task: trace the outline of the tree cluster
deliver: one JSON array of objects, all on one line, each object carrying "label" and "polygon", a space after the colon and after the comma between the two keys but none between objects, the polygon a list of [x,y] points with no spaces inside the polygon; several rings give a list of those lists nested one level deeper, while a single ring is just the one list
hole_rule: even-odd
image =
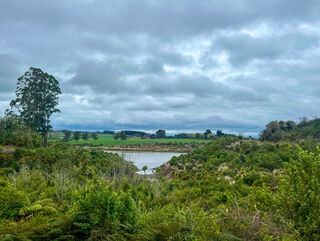
[{"label": "tree cluster", "polygon": [[85,132],[76,131],[72,132],[68,130],[64,131],[62,132],[64,132],[64,136],[63,140],[66,142],[68,142],[71,138],[72,133],[73,135],[73,139],[77,142],[81,139],[83,139],[85,141],[89,140],[89,138],[96,140],[98,139],[98,135],[97,132],[93,132],[83,131]]},{"label": "tree cluster", "polygon": [[127,139],[127,136],[125,131],[118,131],[120,132],[116,132],[113,136],[114,139],[117,140],[119,139],[123,141]]},{"label": "tree cluster", "polygon": [[265,141],[271,141],[275,142],[280,141],[298,141],[308,138],[306,137],[311,137],[316,139],[320,139],[320,119],[316,118],[308,120],[305,116],[299,123],[292,121],[272,121],[266,125],[265,129],[261,132],[260,136],[260,140]]}]

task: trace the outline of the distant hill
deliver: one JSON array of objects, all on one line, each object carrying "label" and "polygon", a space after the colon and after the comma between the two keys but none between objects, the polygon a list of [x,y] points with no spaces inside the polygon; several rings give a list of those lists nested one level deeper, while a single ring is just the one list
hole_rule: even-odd
[{"label": "distant hill", "polygon": [[266,125],[266,128],[261,132],[260,137],[260,141],[279,141],[283,140],[288,141],[298,141],[310,137],[317,139],[320,139],[320,118],[316,118],[308,120],[307,118],[303,118],[299,123],[292,121],[272,121]]}]

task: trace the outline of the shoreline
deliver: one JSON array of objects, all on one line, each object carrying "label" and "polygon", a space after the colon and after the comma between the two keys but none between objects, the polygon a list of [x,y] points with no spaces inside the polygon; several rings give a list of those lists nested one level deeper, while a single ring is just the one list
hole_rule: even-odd
[{"label": "shoreline", "polygon": [[182,153],[190,153],[191,151],[195,149],[196,148],[177,148],[159,147],[118,147],[98,146],[76,146],[79,147],[87,149],[97,149],[107,151],[117,151],[136,152],[159,152],[169,153],[171,152],[184,154]]}]

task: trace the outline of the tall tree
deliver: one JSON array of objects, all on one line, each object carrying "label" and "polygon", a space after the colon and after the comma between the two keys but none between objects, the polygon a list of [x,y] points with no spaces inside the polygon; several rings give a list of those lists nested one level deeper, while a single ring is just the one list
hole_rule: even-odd
[{"label": "tall tree", "polygon": [[223,131],[221,130],[217,130],[216,133],[217,136],[220,137],[224,135]]},{"label": "tall tree", "polygon": [[127,139],[126,132],[124,131],[120,131],[119,135],[121,140],[123,141]]},{"label": "tall tree", "polygon": [[77,143],[80,138],[80,133],[81,135],[80,131],[75,131],[73,137],[73,139],[77,141]]},{"label": "tall tree", "polygon": [[117,133],[114,133],[113,138],[117,141],[120,137],[119,132],[115,132]]},{"label": "tall tree", "polygon": [[92,132],[91,134],[91,138],[93,138],[95,140],[99,139],[98,138],[98,137],[96,132]]},{"label": "tall tree", "polygon": [[87,140],[89,139],[89,133],[86,131],[82,133],[82,139],[86,141]]},{"label": "tall tree", "polygon": [[212,131],[209,129],[207,129],[204,133],[205,140],[206,139],[208,139],[208,135],[212,134]]},{"label": "tall tree", "polygon": [[64,142],[68,142],[71,136],[71,134],[72,132],[68,130],[64,130],[63,133],[64,131],[64,136],[63,140]]},{"label": "tall tree", "polygon": [[116,132],[113,137],[115,140],[121,139],[122,140],[126,140],[127,136],[126,137],[126,132],[124,131],[119,131],[121,132]]},{"label": "tall tree", "polygon": [[159,129],[156,133],[157,138],[159,139],[164,138],[166,137],[166,133],[165,130],[163,130]]},{"label": "tall tree", "polygon": [[60,112],[60,110],[56,108],[58,104],[58,96],[61,92],[58,81],[51,75],[42,71],[41,69],[31,67],[25,74],[18,79],[17,86],[15,93],[16,95],[16,99],[11,101],[10,105],[18,110],[22,119],[24,123],[32,129],[32,130],[37,131],[41,134],[44,146],[47,146],[48,134],[49,130],[53,127],[50,124],[50,118],[53,113]]},{"label": "tall tree", "polygon": [[197,139],[201,139],[201,133],[195,133],[195,138]]}]

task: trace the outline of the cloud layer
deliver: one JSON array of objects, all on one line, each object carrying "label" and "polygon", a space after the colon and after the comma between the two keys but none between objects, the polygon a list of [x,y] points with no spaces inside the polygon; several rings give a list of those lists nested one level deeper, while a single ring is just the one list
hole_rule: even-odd
[{"label": "cloud layer", "polygon": [[185,130],[223,129],[231,131],[258,132],[268,122],[274,119],[298,119],[303,116],[315,116],[319,114],[320,94],[319,66],[320,56],[320,2],[311,0],[307,3],[299,0],[269,1],[230,0],[184,1],[127,0],[109,1],[84,0],[80,1],[11,0],[0,2],[0,107],[3,112],[13,97],[16,81],[30,66],[39,67],[53,75],[59,80],[63,93],[60,100],[61,114],[55,115],[53,122],[54,128],[92,129],[137,129],[152,130],[160,128]]}]

